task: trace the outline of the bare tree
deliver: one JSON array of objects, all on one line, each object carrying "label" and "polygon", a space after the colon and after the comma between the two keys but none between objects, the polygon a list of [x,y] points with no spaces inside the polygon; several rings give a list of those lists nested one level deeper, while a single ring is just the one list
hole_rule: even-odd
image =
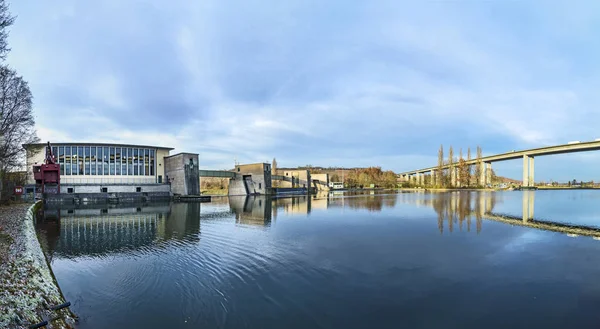
[{"label": "bare tree", "polygon": [[14,17],[10,15],[9,7],[5,0],[0,0],[0,59],[5,60],[7,53],[11,50],[8,46],[7,40],[8,34],[8,28],[12,25],[14,21]]},{"label": "bare tree", "polygon": [[448,175],[450,180],[449,185],[452,187],[454,187],[455,172],[454,162],[454,158],[453,148],[451,145],[449,149],[448,160],[448,167],[449,173]]},{"label": "bare tree", "polygon": [[24,151],[22,144],[34,143],[38,141],[34,128],[34,119],[32,109],[32,95],[26,82],[12,70],[5,66],[0,66],[0,172],[0,178],[4,176],[3,174],[14,169],[21,168],[24,163]]},{"label": "bare tree", "polygon": [[[467,182],[467,186],[471,186],[472,174],[472,165],[470,164],[468,164],[465,172],[465,181]],[[471,155],[470,146],[467,151],[467,162],[470,162],[471,158]]]},{"label": "bare tree", "polygon": [[477,186],[481,186],[481,175],[483,174],[482,167],[482,152],[481,147],[477,146],[476,162],[475,167],[474,173]]},{"label": "bare tree", "polygon": [[437,184],[435,185],[443,185],[444,183],[444,171],[443,173],[444,162],[443,145],[440,145],[440,148],[438,152],[438,168],[436,173],[437,175]]},{"label": "bare tree", "polygon": [[467,172],[467,167],[466,162],[463,156],[463,152],[461,147],[460,149],[459,158],[458,170],[459,174],[459,186],[462,187],[469,185],[466,182],[467,175],[466,170]]}]

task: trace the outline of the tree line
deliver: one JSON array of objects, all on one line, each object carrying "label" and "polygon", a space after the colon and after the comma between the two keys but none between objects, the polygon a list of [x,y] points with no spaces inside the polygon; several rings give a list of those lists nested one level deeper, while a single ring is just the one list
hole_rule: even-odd
[{"label": "tree line", "polygon": [[389,188],[393,188],[397,187],[397,175],[392,171],[382,171],[381,167],[370,167],[366,168],[349,170],[345,177],[344,182],[345,187],[356,188],[368,187],[372,184],[376,187]]},{"label": "tree line", "polygon": [[[456,155],[454,149],[451,145],[448,150],[448,154],[446,159],[443,145],[439,145],[437,167],[433,175],[425,175],[423,178],[423,183],[416,182],[417,185],[421,185],[442,188],[449,188],[460,187],[465,188],[482,187],[481,177],[483,172],[482,150],[480,146],[476,146],[475,163],[470,163],[473,160],[470,146],[464,155],[462,147]],[[491,172],[491,181],[496,181],[496,176],[493,170]]]},{"label": "tree line", "polygon": [[0,0],[0,202],[5,201],[12,193],[15,183],[15,172],[23,169],[25,160],[23,144],[39,142],[34,127],[35,123],[33,115],[33,96],[26,81],[5,63],[6,57],[10,50],[7,39],[9,32],[8,28],[14,23],[15,18],[10,14],[8,5],[5,0]]}]

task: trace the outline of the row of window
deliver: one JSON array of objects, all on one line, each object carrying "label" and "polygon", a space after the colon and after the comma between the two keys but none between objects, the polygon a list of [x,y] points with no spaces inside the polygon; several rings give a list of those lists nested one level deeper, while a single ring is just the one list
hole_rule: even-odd
[{"label": "row of window", "polygon": [[80,146],[79,146],[53,146],[52,151],[60,165],[60,175],[112,175],[155,176],[155,149],[123,147]]}]

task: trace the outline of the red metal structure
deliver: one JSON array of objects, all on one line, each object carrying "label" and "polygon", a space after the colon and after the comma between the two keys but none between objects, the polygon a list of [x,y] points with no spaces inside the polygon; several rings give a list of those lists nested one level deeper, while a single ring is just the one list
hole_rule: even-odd
[{"label": "red metal structure", "polygon": [[44,163],[41,165],[34,165],[33,168],[34,177],[36,182],[36,187],[42,194],[47,193],[57,194],[60,193],[60,165],[56,163],[56,159],[51,147],[50,143],[49,141],[46,149],[46,153]]}]

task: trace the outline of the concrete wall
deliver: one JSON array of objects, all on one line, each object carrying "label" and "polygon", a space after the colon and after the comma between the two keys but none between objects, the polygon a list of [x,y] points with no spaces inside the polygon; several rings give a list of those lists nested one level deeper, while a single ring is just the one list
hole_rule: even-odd
[{"label": "concrete wall", "polygon": [[317,180],[322,182],[326,182],[327,185],[326,186],[319,184],[314,184],[314,182],[311,186],[316,188],[318,190],[325,190],[323,191],[329,190],[328,183],[329,185],[329,174],[325,173],[321,174],[311,174],[311,180]]},{"label": "concrete wall", "polygon": [[229,195],[247,195],[246,186],[248,189],[248,194],[267,194],[270,192],[271,184],[271,165],[267,163],[256,163],[258,164],[236,165],[234,171],[236,173],[236,177],[230,180],[229,187]]},{"label": "concrete wall", "polygon": [[35,184],[35,180],[33,175],[32,166],[36,164],[43,164],[45,157],[45,146],[29,146],[26,151],[26,162],[27,180],[27,184]]},{"label": "concrete wall", "polygon": [[244,183],[242,175],[236,175],[236,177],[231,179],[230,178],[228,189],[228,195],[233,196],[247,195],[247,192]]},{"label": "concrete wall", "polygon": [[164,159],[165,174],[171,185],[171,190],[173,194],[186,195],[200,195],[200,190],[199,185],[200,185],[198,169],[198,154],[186,153],[181,153],[172,156],[166,157]]},{"label": "concrete wall", "polygon": [[[290,178],[294,177],[294,182],[284,181],[278,181],[278,187],[289,188],[304,187],[308,188],[310,184],[311,175],[308,170],[297,170],[293,171],[281,170],[277,170],[277,175],[279,175]],[[300,183],[297,181],[302,181]]]},{"label": "concrete wall", "polygon": [[164,183],[166,182],[165,167],[165,163],[164,158],[169,156],[169,150],[159,149],[156,152],[156,166],[155,170],[157,177],[157,183],[158,181],[158,176],[161,176],[163,184]]}]

